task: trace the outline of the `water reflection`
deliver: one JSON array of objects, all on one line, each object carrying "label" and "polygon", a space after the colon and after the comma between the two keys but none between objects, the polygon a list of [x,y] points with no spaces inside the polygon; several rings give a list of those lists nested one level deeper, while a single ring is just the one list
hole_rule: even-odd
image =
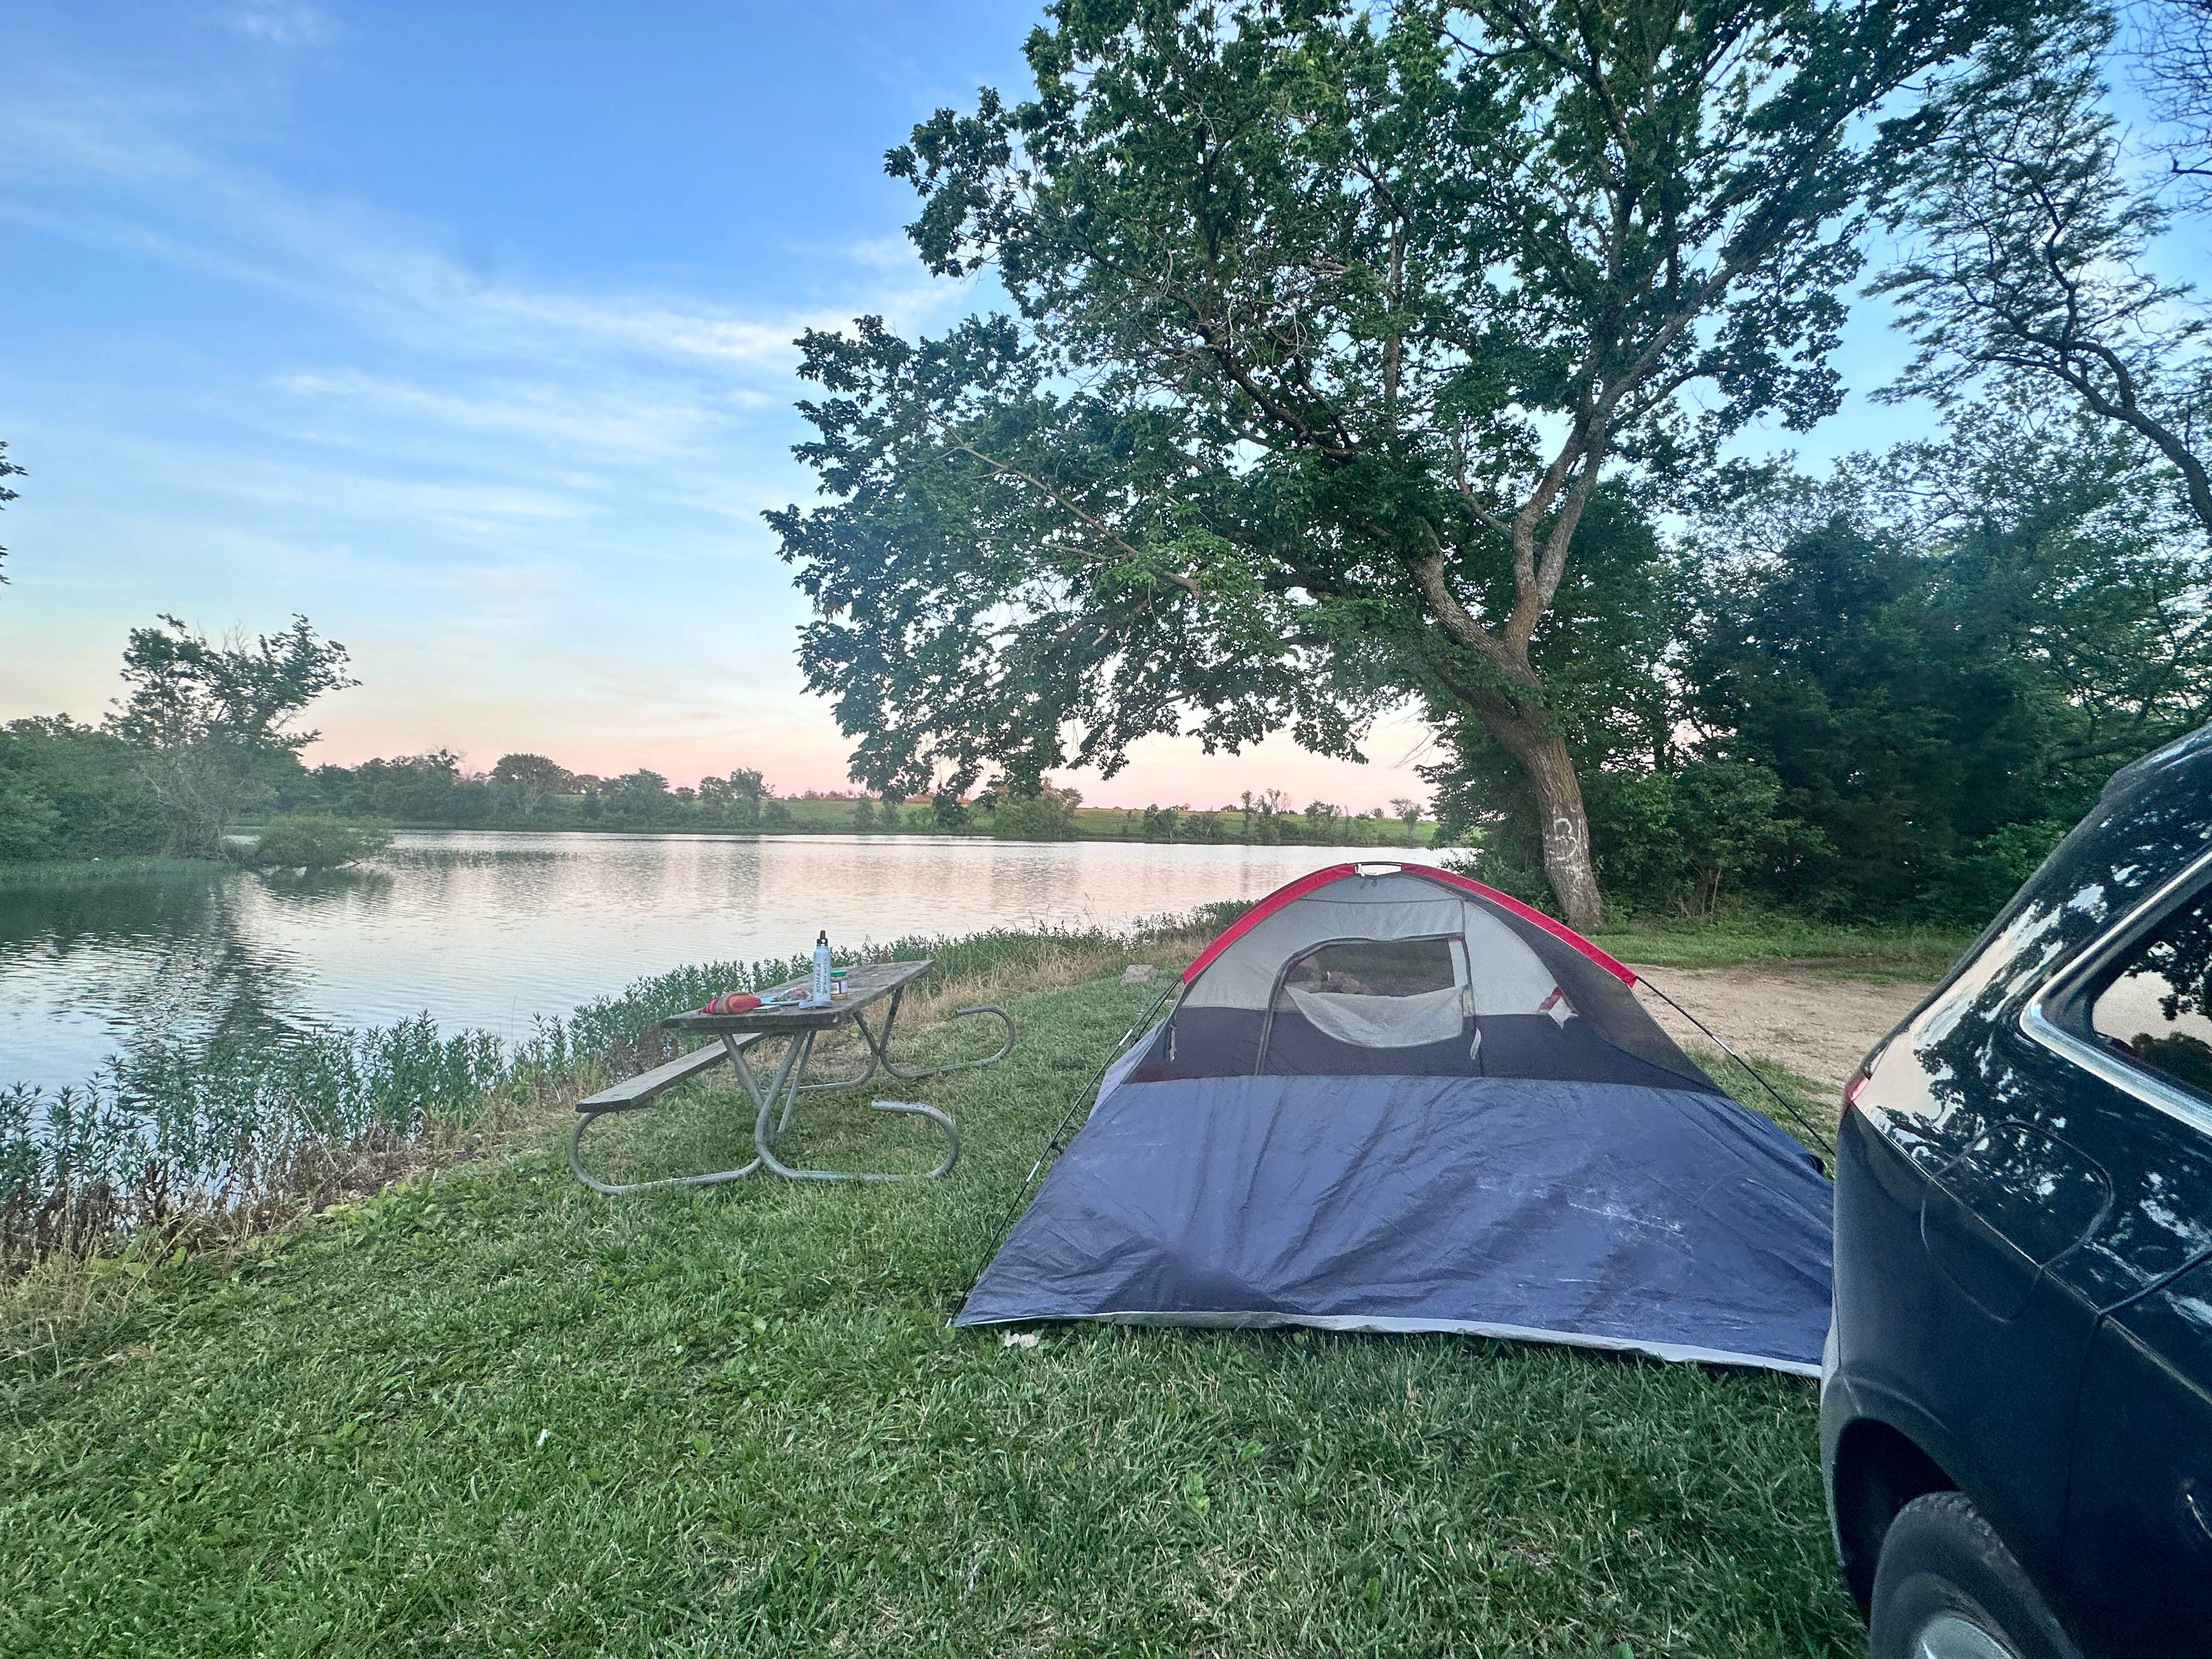
[{"label": "water reflection", "polygon": [[[0,891],[0,1081],[58,1086],[86,1079],[109,1053],[143,1041],[316,1024],[382,1024],[428,1009],[442,1024],[521,1036],[536,1013],[557,1013],[642,975],[696,960],[787,957],[805,951],[820,928],[842,944],[1006,927],[1111,925],[1213,902],[1255,899],[1297,875],[1352,855],[1334,849],[1128,843],[1027,844],[926,837],[712,838],[459,832],[403,834],[389,855],[360,869],[306,876],[226,871]],[[1362,848],[1361,859],[1428,858],[1425,853]]]}]

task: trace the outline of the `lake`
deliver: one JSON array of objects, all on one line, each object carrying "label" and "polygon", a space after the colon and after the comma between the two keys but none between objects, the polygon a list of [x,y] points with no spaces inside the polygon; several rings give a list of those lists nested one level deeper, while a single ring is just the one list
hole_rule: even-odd
[{"label": "lake", "polygon": [[527,1034],[532,1015],[558,1014],[645,975],[706,959],[787,957],[808,951],[821,928],[838,945],[1008,927],[1120,925],[1213,902],[1255,899],[1304,872],[1345,860],[1432,861],[1427,850],[1091,842],[1025,843],[945,837],[786,836],[750,838],[483,832],[403,832],[388,855],[356,868],[301,878],[226,869],[0,890],[0,1086],[21,1081],[51,1088],[86,1081],[109,1054],[149,1037],[204,1036],[227,1024],[252,1029],[386,1024],[427,1010],[447,1029],[478,1028],[510,1038]]}]

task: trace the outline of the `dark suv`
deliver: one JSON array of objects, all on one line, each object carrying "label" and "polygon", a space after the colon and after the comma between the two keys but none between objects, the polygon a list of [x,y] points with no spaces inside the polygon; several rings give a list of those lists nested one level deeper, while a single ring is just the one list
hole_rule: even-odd
[{"label": "dark suv", "polygon": [[2212,1654],[2212,726],[2126,768],[1935,994],[1871,1054],[1848,1088],[1838,1152],[1834,1309],[1821,1399],[1822,1446],[1841,1570],[1870,1621],[1875,1659],[1980,1659]]}]

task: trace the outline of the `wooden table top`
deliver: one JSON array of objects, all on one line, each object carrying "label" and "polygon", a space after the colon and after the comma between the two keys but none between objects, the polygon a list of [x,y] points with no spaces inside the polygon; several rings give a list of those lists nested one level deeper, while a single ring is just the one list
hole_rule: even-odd
[{"label": "wooden table top", "polygon": [[[871,963],[851,968],[846,979],[847,994],[823,1007],[798,1006],[763,1007],[731,1015],[708,1015],[694,1012],[669,1017],[657,1023],[662,1028],[715,1035],[734,1032],[792,1032],[831,1029],[929,970],[934,959]],[[765,997],[795,989],[804,991],[811,987],[811,974],[762,992]]]}]

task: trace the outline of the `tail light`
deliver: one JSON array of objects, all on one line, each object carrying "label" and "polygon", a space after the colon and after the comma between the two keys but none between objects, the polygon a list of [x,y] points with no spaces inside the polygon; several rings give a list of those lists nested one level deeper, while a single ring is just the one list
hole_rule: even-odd
[{"label": "tail light", "polygon": [[1870,1079],[1872,1065],[1875,1056],[1870,1054],[1866,1060],[1862,1060],[1848,1079],[1843,1090],[1839,1124],[1856,1107]]}]

